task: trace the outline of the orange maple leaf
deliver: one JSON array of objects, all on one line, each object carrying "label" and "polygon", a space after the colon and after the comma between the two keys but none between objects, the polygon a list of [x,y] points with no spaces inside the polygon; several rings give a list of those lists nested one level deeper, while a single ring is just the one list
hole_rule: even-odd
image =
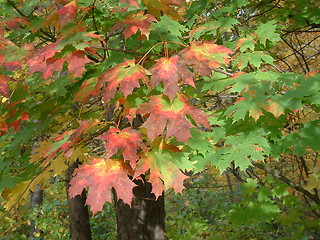
[{"label": "orange maple leaf", "polygon": [[199,109],[189,104],[187,100],[181,95],[174,99],[171,104],[169,100],[166,96],[159,95],[157,96],[153,96],[149,102],[141,104],[137,112],[143,115],[151,113],[147,120],[141,126],[147,128],[148,138],[152,140],[164,132],[165,127],[167,126],[167,130],[166,137],[175,136],[178,140],[186,143],[191,136],[190,130],[193,126],[187,118],[186,115],[190,115],[190,117],[194,120],[196,124],[206,126],[204,127],[209,127],[210,125],[208,121],[208,115],[207,115]]},{"label": "orange maple leaf", "polygon": [[189,71],[187,67],[180,62],[179,63],[180,57],[177,55],[175,55],[170,58],[166,58],[164,57],[159,59],[157,63],[151,68],[149,70],[152,74],[150,81],[151,87],[155,87],[162,81],[164,85],[164,93],[172,100],[176,95],[179,90],[178,81],[188,84],[195,87],[193,79],[193,73]]},{"label": "orange maple leaf", "polygon": [[191,46],[182,50],[179,54],[180,54],[185,65],[193,66],[194,71],[199,73],[204,76],[210,76],[212,68],[218,68],[222,64],[227,64],[230,60],[229,54],[233,53],[231,50],[221,45],[218,45],[213,42],[205,42],[201,43],[195,42],[191,42]]},{"label": "orange maple leaf", "polygon": [[127,168],[122,161],[114,159],[110,159],[92,158],[92,162],[82,165],[74,171],[74,175],[70,182],[69,194],[70,198],[74,197],[81,194],[84,188],[89,187],[87,200],[85,204],[90,205],[93,214],[97,213],[98,211],[102,211],[103,206],[105,202],[112,202],[112,196],[111,189],[114,188],[117,194],[117,197],[123,200],[127,204],[131,205],[131,201],[134,196],[132,190],[136,186],[128,177],[129,172]]},{"label": "orange maple leaf", "polygon": [[141,11],[138,12],[134,14],[131,14],[128,16],[122,21],[115,24],[110,30],[111,33],[115,31],[124,27],[125,27],[124,34],[124,38],[128,38],[132,35],[137,33],[139,29],[141,35],[141,39],[148,39],[151,27],[151,22],[157,22],[157,19],[153,16],[149,14],[145,14]]},{"label": "orange maple leaf", "polygon": [[108,82],[108,84],[103,91],[103,100],[106,105],[112,97],[113,98],[116,91],[119,85],[119,90],[123,92],[125,96],[131,94],[134,88],[140,86],[139,79],[146,83],[149,81],[147,75],[147,71],[140,65],[135,64],[134,60],[127,60],[120,64],[119,64],[114,67],[103,73],[99,77],[99,81],[96,87],[95,91],[97,91],[104,86],[105,82]]},{"label": "orange maple leaf", "polygon": [[122,150],[124,160],[129,161],[132,168],[135,168],[137,159],[138,161],[137,151],[145,147],[137,131],[131,128],[126,128],[121,130],[116,128],[113,128],[96,138],[107,142],[105,146],[106,154],[106,158],[109,158],[118,152],[118,150]]}]

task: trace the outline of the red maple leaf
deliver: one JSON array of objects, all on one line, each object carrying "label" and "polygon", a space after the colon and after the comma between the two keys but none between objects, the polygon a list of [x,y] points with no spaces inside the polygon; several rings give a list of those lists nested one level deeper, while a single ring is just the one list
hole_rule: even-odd
[{"label": "red maple leaf", "polygon": [[73,0],[65,5],[57,11],[54,12],[48,16],[46,22],[45,20],[44,26],[48,26],[52,24],[53,23],[55,24],[55,28],[60,29],[66,25],[71,22],[74,22],[77,12],[77,5],[76,0]]},{"label": "red maple leaf", "polygon": [[179,140],[177,141],[187,142],[191,136],[190,132],[190,128],[194,127],[189,121],[185,115],[190,115],[196,124],[206,126],[204,127],[209,127],[208,116],[203,112],[199,109],[189,104],[187,100],[181,95],[174,99],[171,104],[170,101],[166,96],[157,95],[159,96],[153,96],[149,102],[141,104],[137,112],[144,115],[150,113],[150,115],[141,127],[147,128],[148,138],[152,140],[161,134],[162,134],[167,125],[167,137],[174,136]]},{"label": "red maple leaf", "polygon": [[59,47],[59,42],[49,44],[38,51],[34,53],[34,57],[27,62],[29,69],[29,74],[31,74],[38,71],[43,73],[44,79],[48,79],[56,71],[61,72],[64,62],[67,61],[68,63],[68,71],[74,74],[75,77],[80,77],[85,70],[84,66],[91,61],[86,57],[85,51],[80,50],[76,50],[60,59],[55,57],[55,54],[61,51]]},{"label": "red maple leaf", "polygon": [[90,62],[90,60],[86,55],[84,51],[80,50],[77,50],[70,54],[66,57],[66,61],[68,62],[68,71],[74,75],[76,77],[80,77],[85,70],[84,66],[88,63]]},{"label": "red maple leaf", "polygon": [[103,100],[106,105],[112,97],[113,98],[116,91],[119,85],[119,90],[123,92],[125,96],[130,95],[135,87],[140,87],[139,79],[146,83],[148,82],[147,71],[140,65],[135,64],[134,60],[127,60],[122,63],[117,65],[109,70],[103,73],[99,77],[99,81],[96,87],[95,91],[99,91],[100,88],[104,86],[105,82],[108,82],[108,84],[103,91]]},{"label": "red maple leaf", "polygon": [[7,85],[7,83],[8,79],[10,78],[4,75],[0,75],[0,94],[7,98],[9,97],[9,89]]},{"label": "red maple leaf", "polygon": [[229,54],[233,53],[231,50],[221,45],[218,45],[213,42],[205,42],[201,43],[195,42],[191,42],[191,46],[182,50],[179,54],[180,54],[185,65],[193,66],[194,71],[199,73],[204,76],[209,76],[211,73],[211,68],[218,68],[222,64],[227,64],[230,60]]},{"label": "red maple leaf", "polygon": [[84,81],[82,83],[79,90],[74,99],[74,101],[80,101],[83,103],[85,103],[90,96],[91,95],[96,97],[98,94],[98,92],[96,90],[96,86],[98,82],[98,78],[97,77],[94,77],[87,79]]},{"label": "red maple leaf", "polygon": [[52,76],[53,72],[56,71],[61,71],[63,64],[64,60],[62,59],[58,59],[54,58],[55,54],[61,50],[58,47],[59,42],[55,42],[57,43],[52,43],[42,48],[34,53],[34,57],[27,62],[27,63],[29,67],[29,74],[31,74],[38,71],[43,73],[43,77],[46,79]]},{"label": "red maple leaf", "polygon": [[151,87],[155,87],[162,81],[164,85],[164,93],[172,100],[175,96],[179,89],[178,85],[178,81],[188,84],[195,87],[193,80],[193,74],[189,71],[187,67],[180,62],[179,63],[180,57],[177,55],[175,55],[170,58],[160,58],[156,64],[151,68],[149,70],[152,74],[150,81]]},{"label": "red maple leaf", "polygon": [[137,154],[137,150],[145,147],[137,131],[131,128],[126,128],[121,130],[116,128],[111,128],[109,131],[96,138],[107,142],[105,146],[106,154],[107,159],[115,154],[120,150],[122,151],[124,160],[129,161],[132,168],[135,168],[138,158]]},{"label": "red maple leaf", "polygon": [[87,200],[85,204],[90,205],[92,213],[94,214],[99,211],[102,211],[103,206],[106,201],[112,202],[112,195],[111,190],[113,187],[116,191],[118,199],[119,198],[130,205],[131,205],[131,201],[134,196],[132,190],[136,186],[128,177],[129,172],[123,162],[115,159],[107,159],[94,158],[91,162],[83,165],[76,169],[74,173],[74,177],[70,180],[69,196],[72,198],[76,196],[81,194],[84,188],[89,187]]},{"label": "red maple leaf", "polygon": [[149,169],[150,171],[149,181],[152,185],[152,191],[155,195],[157,197],[161,196],[163,191],[167,189],[172,187],[175,192],[181,192],[183,189],[183,182],[187,177],[180,170],[177,166],[175,166],[172,160],[175,156],[169,151],[163,152],[156,151],[152,151],[142,156],[137,165],[135,172],[134,177],[138,177],[142,174],[145,174]]},{"label": "red maple leaf", "polygon": [[135,34],[140,30],[142,40],[143,39],[147,39],[149,36],[150,31],[151,27],[151,22],[157,22],[157,19],[153,16],[149,14],[145,14],[141,11],[138,12],[134,14],[131,14],[128,16],[122,21],[117,23],[110,29],[111,33],[115,31],[124,27],[125,27],[125,29],[123,33],[125,38],[129,38],[131,35]]},{"label": "red maple leaf", "polygon": [[19,109],[15,108],[10,111],[10,118],[7,119],[7,129],[10,129],[12,127],[14,128],[14,132],[16,132],[18,131],[22,121],[25,120],[29,121],[29,117],[27,112],[25,111],[21,111],[21,109]]}]

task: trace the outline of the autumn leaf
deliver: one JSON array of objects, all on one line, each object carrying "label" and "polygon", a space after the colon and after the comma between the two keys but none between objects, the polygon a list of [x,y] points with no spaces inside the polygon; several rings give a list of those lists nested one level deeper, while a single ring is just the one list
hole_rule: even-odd
[{"label": "autumn leaf", "polygon": [[9,96],[9,89],[7,85],[7,83],[8,79],[10,78],[4,75],[0,75],[0,94],[5,97],[8,98]]},{"label": "autumn leaf", "polygon": [[144,83],[148,83],[147,70],[140,65],[135,64],[134,60],[127,60],[122,63],[117,65],[109,70],[103,73],[99,77],[99,81],[96,87],[96,91],[103,87],[105,82],[108,82],[108,84],[103,91],[103,100],[106,105],[112,97],[113,98],[116,91],[119,85],[119,90],[126,96],[132,93],[132,92],[135,87],[140,87],[139,80],[140,78]]},{"label": "autumn leaf", "polygon": [[127,204],[131,205],[131,201],[134,196],[132,190],[136,185],[128,178],[127,174],[129,173],[123,162],[115,159],[107,159],[94,158],[91,162],[83,165],[78,168],[74,171],[74,176],[70,182],[69,194],[70,198],[74,197],[81,194],[84,188],[89,187],[87,200],[85,204],[90,205],[93,214],[97,213],[98,211],[102,211],[103,206],[105,202],[112,202],[112,196],[111,189],[114,188],[117,194],[117,197],[123,200]]},{"label": "autumn leaf", "polygon": [[56,28],[59,29],[60,29],[66,25],[71,22],[74,22],[77,12],[78,7],[77,6],[76,0],[72,0],[74,1],[71,1],[58,10],[59,11],[54,12],[48,16],[46,22],[45,20],[44,26],[49,26],[53,23],[54,23]]},{"label": "autumn leaf", "polygon": [[187,177],[181,171],[174,163],[179,156],[171,151],[164,151],[154,150],[144,155],[143,155],[137,164],[136,170],[134,176],[137,177],[142,174],[145,174],[149,169],[150,171],[149,181],[152,185],[152,192],[158,197],[162,195],[162,192],[172,187],[175,192],[181,192],[183,189],[183,182]]},{"label": "autumn leaf", "polygon": [[120,0],[120,2],[125,3],[129,5],[130,5],[134,6],[138,8],[138,0]]},{"label": "autumn leaf", "polygon": [[15,133],[16,132],[18,131],[22,121],[24,120],[29,121],[29,116],[27,112],[25,111],[21,111],[21,109],[19,109],[15,108],[10,111],[10,118],[7,119],[7,129],[11,129],[9,128],[13,127]]},{"label": "autumn leaf", "polygon": [[98,82],[98,78],[97,77],[93,77],[88,79],[87,79],[83,82],[82,83],[77,94],[76,95],[74,99],[74,101],[80,101],[83,103],[85,103],[90,96],[90,95],[95,97],[98,95],[98,91],[96,91],[96,86]]},{"label": "autumn leaf", "polygon": [[279,103],[274,101],[270,99],[267,100],[268,104],[268,105],[263,106],[263,109],[267,111],[272,113],[274,116],[278,118],[280,115],[284,114],[284,107],[280,104]]},{"label": "autumn leaf", "polygon": [[176,95],[179,90],[178,83],[180,81],[195,87],[193,79],[193,74],[189,71],[187,67],[179,62],[180,58],[178,55],[175,55],[170,58],[160,58],[155,65],[151,68],[149,70],[152,74],[150,81],[150,84],[152,88],[156,86],[162,81],[164,85],[164,93],[172,100]]},{"label": "autumn leaf", "polygon": [[156,96],[153,96],[149,102],[141,104],[137,112],[143,115],[150,113],[150,115],[141,127],[147,128],[148,138],[152,140],[164,132],[166,126],[167,130],[166,137],[174,136],[179,140],[177,141],[187,142],[191,135],[190,130],[193,126],[187,118],[186,115],[190,115],[190,117],[194,120],[196,124],[206,126],[204,127],[209,127],[208,116],[203,112],[199,109],[189,104],[187,100],[181,95],[174,99],[171,105],[169,98],[165,96],[160,95]]},{"label": "autumn leaf", "polygon": [[68,63],[68,71],[74,74],[75,77],[80,77],[85,70],[84,66],[91,61],[86,57],[85,52],[81,50],[77,50],[60,59],[54,57],[54,54],[60,51],[59,49],[51,49],[57,47],[57,44],[51,44],[49,49],[48,47],[46,51],[41,51],[35,54],[36,56],[28,61],[29,69],[30,74],[38,71],[43,73],[43,79],[47,79],[52,76],[55,71],[61,72],[64,62],[67,61]]},{"label": "autumn leaf", "polygon": [[129,161],[132,168],[135,168],[138,158],[137,153],[138,150],[144,148],[144,145],[137,131],[131,128],[126,128],[121,130],[116,128],[113,128],[96,138],[107,142],[105,146],[106,154],[107,159],[116,154],[117,154],[118,150],[122,150],[124,160]]},{"label": "autumn leaf", "polygon": [[229,63],[230,59],[229,54],[233,53],[231,50],[221,45],[218,45],[213,42],[205,42],[201,43],[197,42],[191,42],[191,46],[182,50],[179,54],[180,54],[185,65],[192,66],[195,72],[199,73],[204,76],[210,76],[212,68],[218,68],[221,64],[225,64]]},{"label": "autumn leaf", "polygon": [[80,77],[85,70],[84,66],[88,63],[90,62],[90,60],[86,55],[84,51],[81,50],[77,50],[72,53],[68,55],[67,54],[66,60],[68,63],[68,71],[71,73],[73,73],[74,77]]},{"label": "autumn leaf", "polygon": [[64,61],[63,59],[58,59],[54,58],[55,54],[61,50],[59,49],[58,48],[58,42],[54,43],[52,43],[35,52],[34,57],[27,61],[27,65],[29,66],[29,74],[31,74],[38,71],[43,73],[44,80],[48,78],[52,75],[54,71],[61,71]]},{"label": "autumn leaf", "polygon": [[139,30],[141,35],[141,39],[148,39],[151,27],[151,22],[157,22],[157,19],[153,16],[149,14],[145,14],[141,11],[138,12],[134,14],[131,14],[128,16],[122,21],[115,24],[110,30],[111,33],[124,27],[125,27],[124,33],[124,37],[127,39],[128,38],[132,35],[137,33]]},{"label": "autumn leaf", "polygon": [[81,139],[81,135],[90,130],[90,128],[96,124],[96,121],[92,120],[87,120],[89,121],[81,121],[76,129],[71,129],[73,130],[66,131],[54,139],[54,141],[52,145],[43,153],[43,157],[47,160],[44,164],[45,164],[53,158],[57,154],[59,150],[63,150],[62,151],[68,160],[73,153],[74,148],[76,145]]},{"label": "autumn leaf", "polygon": [[160,17],[163,13],[171,18],[175,20],[180,20],[182,19],[180,15],[179,14],[177,7],[180,7],[184,1],[182,0],[142,0],[142,3],[146,5],[148,9],[149,12],[153,15],[157,17]]}]

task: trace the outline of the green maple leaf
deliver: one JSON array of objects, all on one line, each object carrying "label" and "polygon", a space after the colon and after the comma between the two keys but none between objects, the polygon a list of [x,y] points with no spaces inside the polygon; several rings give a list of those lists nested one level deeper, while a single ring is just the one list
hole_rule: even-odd
[{"label": "green maple leaf", "polygon": [[235,62],[237,64],[238,64],[240,70],[241,70],[247,66],[248,64],[249,63],[256,67],[257,68],[259,68],[264,62],[269,64],[272,65],[273,65],[273,63],[274,59],[269,55],[264,54],[263,52],[255,51],[256,52],[248,53],[244,53],[238,56]]},{"label": "green maple leaf", "polygon": [[275,19],[264,24],[261,24],[256,31],[256,32],[258,35],[258,37],[259,41],[265,45],[266,45],[266,41],[269,40],[272,42],[280,41],[281,39],[280,35],[277,33],[276,32],[277,25],[273,25],[276,23]]},{"label": "green maple leaf", "polygon": [[234,136],[227,136],[224,143],[225,147],[218,150],[210,153],[206,155],[203,161],[211,162],[215,166],[219,168],[221,172],[230,166],[231,162],[234,162],[235,166],[239,166],[243,171],[250,165],[251,165],[250,161],[263,160],[264,158],[264,154],[270,153],[270,147],[268,141],[262,136],[266,134],[261,130],[257,131],[252,132],[248,133],[250,134],[240,133]]},{"label": "green maple leaf", "polygon": [[150,176],[148,181],[152,184],[152,192],[154,192],[157,197],[163,194],[162,192],[172,187],[175,192],[181,192],[183,189],[183,182],[187,177],[182,173],[180,169],[188,169],[193,168],[193,166],[183,153],[175,152],[169,150],[159,149],[157,150],[153,150],[149,152],[142,156],[137,164],[135,173],[135,177],[146,173],[146,171],[150,170]]},{"label": "green maple leaf", "polygon": [[174,35],[178,37],[182,37],[181,33],[183,32],[187,32],[189,30],[184,26],[179,23],[180,22],[175,21],[167,16],[165,15],[161,17],[159,22],[154,24],[154,26],[162,31],[166,31],[170,32]]},{"label": "green maple leaf", "polygon": [[224,160],[228,162],[235,161],[235,166],[239,166],[243,171],[250,165],[250,160],[256,161],[257,160],[263,160],[265,152],[268,152],[270,148],[268,141],[262,136],[263,132],[259,132],[251,132],[248,134],[241,133],[236,136],[230,136],[226,138],[225,144],[226,146],[230,145],[231,147],[227,148],[228,154],[224,154]]}]

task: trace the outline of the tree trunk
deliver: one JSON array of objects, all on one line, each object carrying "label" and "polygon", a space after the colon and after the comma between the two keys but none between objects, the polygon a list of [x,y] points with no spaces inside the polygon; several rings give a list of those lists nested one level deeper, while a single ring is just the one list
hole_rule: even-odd
[{"label": "tree trunk", "polygon": [[40,230],[38,229],[36,229],[34,218],[36,218],[40,217],[39,206],[41,205],[43,198],[43,190],[42,190],[40,185],[36,185],[34,191],[32,192],[30,192],[30,206],[31,210],[34,214],[30,222],[30,240],[38,238],[36,235],[36,234],[40,234]]},{"label": "tree trunk", "polygon": [[152,187],[150,183],[137,180],[135,183],[139,185],[133,189],[134,197],[132,201],[132,207],[125,203],[121,200],[117,200],[116,193],[115,194],[115,200],[117,223],[117,240],[164,240],[165,213],[164,208],[164,198],[162,194],[156,201],[155,199],[155,195],[151,193]]},{"label": "tree trunk", "polygon": [[88,211],[88,207],[86,205],[85,207],[86,198],[86,194],[84,189],[82,193],[82,194],[70,199],[68,194],[68,190],[70,186],[69,183],[71,179],[74,170],[78,167],[79,163],[75,162],[67,169],[66,174],[66,182],[67,194],[69,209],[70,229],[71,235],[71,239],[74,240],[91,240],[91,231]]}]

